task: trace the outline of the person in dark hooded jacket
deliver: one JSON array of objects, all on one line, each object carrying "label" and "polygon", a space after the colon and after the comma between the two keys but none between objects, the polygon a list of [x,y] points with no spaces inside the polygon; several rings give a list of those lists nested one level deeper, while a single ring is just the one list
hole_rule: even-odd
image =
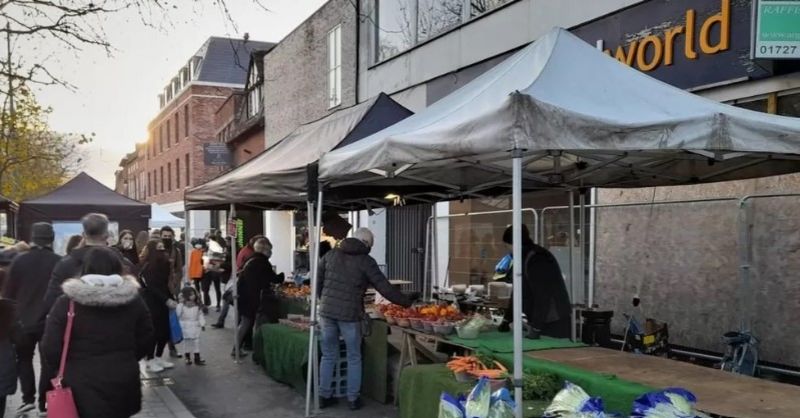
[{"label": "person in dark hooded jacket", "polygon": [[17,383],[16,362],[15,360],[16,356],[15,349],[12,343],[14,339],[15,328],[17,323],[15,305],[14,301],[6,299],[0,299],[0,418],[4,416],[7,396],[13,395],[16,391]]},{"label": "person in dark hooded jacket", "polygon": [[320,298],[320,313],[322,329],[322,357],[320,367],[320,407],[332,406],[337,401],[333,394],[332,382],[334,367],[339,355],[339,338],[341,334],[345,342],[347,354],[347,396],[350,409],[356,410],[361,408],[360,392],[362,371],[361,354],[361,326],[365,313],[363,299],[368,288],[373,287],[382,295],[392,302],[405,307],[411,306],[411,301],[397,289],[392,286],[380,270],[375,260],[369,255],[373,242],[373,235],[368,228],[360,228],[354,232],[354,237],[343,240],[338,248],[330,251],[319,261],[318,278],[318,294]]},{"label": "person in dark hooded jacket", "polygon": [[[83,243],[81,247],[77,248],[69,255],[62,258],[55,266],[45,295],[43,316],[47,314],[58,298],[63,294],[61,285],[68,279],[78,277],[82,270],[85,256],[89,250],[95,247],[107,247],[109,235],[109,221],[105,214],[91,213],[82,218],[83,236]],[[123,265],[123,274],[130,274],[135,271],[133,266],[119,251],[113,250]]]},{"label": "person in dark hooded jacket", "polygon": [[74,303],[74,315],[71,339],[65,365],[63,385],[71,389],[80,418],[129,418],[140,411],[142,395],[138,361],[144,357],[152,345],[153,331],[148,310],[139,292],[139,286],[135,278],[122,275],[122,263],[116,251],[110,248],[96,247],[88,249],[81,277],[67,280],[62,286],[64,294],[59,297],[47,318],[42,344],[44,357],[54,377],[60,365],[64,337],[70,305]]},{"label": "person in dark hooded jacket", "polygon": [[266,237],[260,237],[253,245],[254,252],[246,262],[240,275],[240,279],[237,283],[238,307],[241,318],[237,333],[238,344],[241,348],[247,335],[252,329],[260,308],[268,310],[268,306],[262,307],[262,301],[273,301],[271,285],[283,282],[284,274],[276,274],[270,262],[270,258],[272,254],[272,247]]},{"label": "person in dark hooded jacket", "polygon": [[[35,351],[40,342],[44,329],[44,315],[47,311],[43,300],[53,270],[61,258],[53,252],[54,231],[51,224],[40,222],[32,225],[32,249],[16,257],[8,270],[7,282],[3,290],[3,297],[17,302],[17,312],[21,330],[15,342],[17,367],[23,401],[17,412],[21,413],[34,410],[36,401],[37,387],[33,361]],[[48,387],[47,382],[41,379],[42,370],[40,370],[40,379],[38,387],[38,408],[42,413],[45,409],[45,393]]]},{"label": "person in dark hooded jacket", "polygon": [[[539,330],[542,335],[558,338],[569,338],[571,334],[571,305],[565,282],[558,263],[554,255],[544,247],[534,244],[530,237],[526,226],[522,224],[522,256],[523,260],[522,289],[523,312],[526,316],[529,326]],[[513,321],[513,302],[508,308],[503,322],[499,329],[502,333],[510,330],[509,324]],[[513,231],[511,225],[504,231],[503,238],[504,243],[511,247],[513,242]],[[513,274],[509,274],[509,283],[512,279]]]}]

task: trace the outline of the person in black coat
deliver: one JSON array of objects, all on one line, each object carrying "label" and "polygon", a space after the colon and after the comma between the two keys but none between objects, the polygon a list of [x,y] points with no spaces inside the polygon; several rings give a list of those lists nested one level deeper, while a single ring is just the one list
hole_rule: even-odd
[{"label": "person in black coat", "polygon": [[[119,235],[119,241],[115,247],[133,266],[137,267],[140,263],[139,252],[135,241],[135,237],[132,231],[128,230],[122,230]],[[132,275],[137,276],[139,271],[131,271]]]},{"label": "person in black coat", "polygon": [[284,274],[276,274],[269,260],[272,254],[272,249],[267,239],[263,238],[256,241],[253,246],[255,252],[246,262],[237,284],[238,304],[241,320],[236,334],[240,348],[248,333],[253,327],[263,299],[273,299],[269,297],[272,293],[271,285],[284,282]]},{"label": "person in black coat", "polygon": [[121,275],[123,269],[121,261],[113,249],[97,247],[91,249],[86,256],[82,277],[68,280],[62,286],[64,295],[59,297],[47,318],[44,336],[42,343],[44,356],[51,372],[55,375],[60,365],[63,342],[70,303],[74,302],[75,314],[63,381],[64,386],[71,389],[80,418],[129,418],[140,411],[142,396],[138,361],[145,356],[152,344],[153,330],[147,307],[140,295],[139,286],[135,278]]},{"label": "person in black coat", "polygon": [[[17,412],[21,413],[34,410],[36,401],[37,387],[33,361],[34,354],[44,331],[44,315],[47,311],[44,298],[52,272],[61,258],[52,251],[54,232],[51,224],[42,222],[32,225],[32,249],[16,257],[8,270],[7,282],[3,290],[3,297],[16,302],[18,318],[21,325],[21,330],[15,341],[17,367],[23,401]],[[38,406],[40,411],[45,411],[46,394],[48,387],[47,381],[41,379],[42,369],[40,373]]]},{"label": "person in black coat", "polygon": [[[539,330],[542,335],[558,338],[571,338],[571,305],[565,282],[557,260],[550,251],[532,242],[526,225],[522,225],[522,256],[523,260],[522,294],[523,306],[522,311],[526,315],[529,326]],[[513,302],[508,308],[503,322],[500,326],[501,333],[510,331],[509,323],[513,322]],[[513,238],[513,230],[510,225],[504,232],[502,241],[512,248]],[[507,281],[512,282],[513,273],[509,273]]]},{"label": "person in black coat", "polygon": [[[107,247],[109,235],[109,220],[105,215],[97,213],[90,213],[82,218],[83,236],[83,242],[80,248],[76,248],[71,254],[62,258],[56,265],[53,270],[44,299],[44,305],[43,318],[62,294],[62,285],[66,280],[77,277],[81,274],[85,256],[89,250],[95,247]],[[127,275],[133,274],[136,270],[129,260],[120,253],[114,249],[115,254],[123,265],[123,273]]]},{"label": "person in black coat", "polygon": [[360,228],[354,232],[354,238],[344,239],[338,248],[330,251],[319,261],[318,278],[318,293],[321,297],[320,304],[320,313],[322,329],[320,375],[320,405],[325,408],[337,402],[333,395],[332,381],[335,364],[339,356],[339,341],[340,335],[346,344],[347,356],[347,395],[350,409],[356,410],[361,408],[360,396],[362,363],[361,358],[361,324],[365,315],[364,306],[364,297],[368,287],[373,287],[382,295],[392,302],[405,307],[411,306],[412,302],[389,282],[383,274],[375,261],[369,254],[373,244],[373,235],[368,228]]},{"label": "person in black coat", "polygon": [[152,323],[154,330],[154,338],[153,343],[147,355],[147,369],[151,372],[158,372],[174,367],[173,363],[162,359],[163,351],[170,341],[169,311],[176,308],[177,304],[171,292],[170,287],[171,266],[163,241],[150,241],[147,245],[143,254],[143,261],[140,278],[143,289],[143,295],[151,315]]},{"label": "person in black coat", "polygon": [[7,299],[0,299],[0,418],[4,416],[7,396],[13,395],[16,391],[17,383],[16,360],[16,354],[15,349],[12,343],[17,326],[16,309],[15,302]]}]

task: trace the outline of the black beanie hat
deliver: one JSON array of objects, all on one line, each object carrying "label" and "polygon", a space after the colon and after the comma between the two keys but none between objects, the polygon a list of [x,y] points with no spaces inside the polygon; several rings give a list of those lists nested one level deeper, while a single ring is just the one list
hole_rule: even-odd
[{"label": "black beanie hat", "polygon": [[[513,225],[509,225],[505,230],[503,234],[502,241],[507,244],[512,245],[513,243]],[[529,230],[525,224],[521,224],[522,234],[522,239],[523,243],[532,242],[530,236]]]},{"label": "black beanie hat", "polygon": [[41,246],[52,246],[54,239],[54,232],[53,227],[50,223],[42,222],[37,222],[32,225],[32,234],[31,239],[32,243]]}]

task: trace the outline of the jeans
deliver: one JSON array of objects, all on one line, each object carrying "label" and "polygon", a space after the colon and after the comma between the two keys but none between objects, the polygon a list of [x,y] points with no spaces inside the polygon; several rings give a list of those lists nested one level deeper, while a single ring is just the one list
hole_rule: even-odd
[{"label": "jeans", "polygon": [[[37,345],[39,346],[40,359],[42,358],[41,353],[41,347],[39,343],[41,339],[41,334],[37,333],[23,333],[16,342],[17,364],[20,386],[24,403],[34,403],[36,399],[37,390],[35,373],[33,363],[33,358]],[[48,389],[49,383],[46,379],[42,379],[44,367],[43,364],[40,370],[39,395],[39,406],[40,410],[44,410],[46,398],[45,394]]]},{"label": "jeans", "polygon": [[345,343],[347,355],[347,395],[348,401],[354,401],[360,397],[360,393],[362,374],[362,366],[361,345],[362,341],[361,330],[361,322],[338,321],[326,318],[321,318],[322,332],[321,346],[322,356],[320,367],[320,397],[329,398],[333,396],[333,377],[336,364],[339,360],[339,340],[340,334]]}]

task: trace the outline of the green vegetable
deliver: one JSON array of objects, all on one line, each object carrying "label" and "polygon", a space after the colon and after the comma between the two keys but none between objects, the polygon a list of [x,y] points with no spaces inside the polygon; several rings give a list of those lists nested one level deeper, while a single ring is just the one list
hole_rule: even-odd
[{"label": "green vegetable", "polygon": [[562,389],[564,382],[559,376],[551,373],[532,373],[524,375],[523,384],[523,400],[551,400]]}]

